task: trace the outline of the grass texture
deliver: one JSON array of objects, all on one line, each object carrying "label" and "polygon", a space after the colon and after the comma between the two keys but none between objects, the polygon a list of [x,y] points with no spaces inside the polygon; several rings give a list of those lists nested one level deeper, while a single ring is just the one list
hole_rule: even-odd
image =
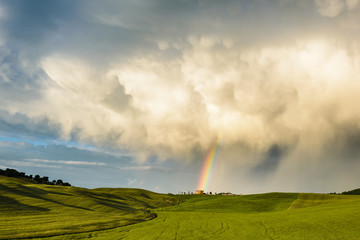
[{"label": "grass texture", "polygon": [[32,237],[36,239],[94,239],[274,239],[360,239],[360,196],[301,193],[272,193],[237,196],[179,195],[174,196],[158,194],[138,189],[97,189],[91,190],[79,188],[27,184],[16,180],[0,179],[0,238],[7,239]]},{"label": "grass texture", "polygon": [[141,222],[157,216],[149,210],[154,208],[174,205],[178,200],[170,196],[139,189],[121,189],[103,188],[90,190],[82,188],[45,185],[39,184],[33,184],[19,179],[0,176],[0,239],[32,238],[37,237],[46,237],[83,232],[89,232],[113,228]]}]

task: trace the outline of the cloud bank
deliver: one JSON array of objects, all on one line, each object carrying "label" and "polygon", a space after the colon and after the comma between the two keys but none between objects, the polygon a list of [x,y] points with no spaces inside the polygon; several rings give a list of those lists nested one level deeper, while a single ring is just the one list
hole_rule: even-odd
[{"label": "cloud bank", "polygon": [[272,1],[198,1],[90,1],[60,1],[39,1],[29,9],[27,1],[4,1],[0,6],[0,20],[3,33],[0,42],[0,128],[3,135],[38,136],[95,145],[99,147],[128,150],[145,166],[139,167],[129,166],[128,170],[148,170],[146,163],[152,155],[160,161],[176,161],[199,167],[215,138],[221,138],[223,143],[214,175],[213,189],[220,191],[224,189],[248,192],[273,190],[304,191],[341,191],[354,186],[359,179],[355,170],[360,164],[358,147],[360,143],[360,112],[356,106],[356,100],[360,91],[360,74],[359,15],[360,4],[358,0]]}]

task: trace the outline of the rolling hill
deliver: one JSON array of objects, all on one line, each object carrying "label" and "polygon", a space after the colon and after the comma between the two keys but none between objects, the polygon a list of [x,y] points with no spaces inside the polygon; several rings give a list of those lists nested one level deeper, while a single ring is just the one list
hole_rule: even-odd
[{"label": "rolling hill", "polygon": [[140,222],[154,218],[156,215],[149,210],[151,209],[173,205],[179,201],[175,198],[167,195],[154,193],[149,191],[138,189],[122,189],[102,188],[89,190],[84,188],[47,185],[41,184],[35,184],[28,181],[15,178],[0,176],[0,239],[39,237],[45,237],[82,232],[88,232],[118,227]]},{"label": "rolling hill", "polygon": [[26,238],[59,240],[66,239],[207,239],[360,239],[360,196],[327,194],[303,193],[271,193],[235,196],[209,195],[165,195],[139,189],[118,189],[114,188],[86,189],[82,188],[34,184],[24,180],[5,177],[0,177],[0,239],[22,239]]}]

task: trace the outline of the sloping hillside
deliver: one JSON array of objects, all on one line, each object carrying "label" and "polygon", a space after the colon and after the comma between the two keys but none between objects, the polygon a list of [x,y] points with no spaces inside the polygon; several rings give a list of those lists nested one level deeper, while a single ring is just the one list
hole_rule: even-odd
[{"label": "sloping hillside", "polygon": [[347,195],[360,195],[360,188],[356,189],[348,191],[343,192],[342,194]]},{"label": "sloping hillside", "polygon": [[287,210],[291,209],[304,208],[319,205],[321,204],[334,203],[348,199],[348,197],[343,195],[308,193],[282,193],[274,192],[272,193],[256,194],[250,195],[226,196],[204,195],[179,195],[177,196],[181,204],[177,206],[173,206],[162,209],[157,209],[157,211],[191,212],[210,212],[227,213],[225,212],[234,213],[252,213],[271,212]]},{"label": "sloping hillside", "polygon": [[223,212],[240,213],[248,213],[265,212],[278,211],[286,209],[290,206],[292,202],[298,198],[299,193],[267,193],[265,194],[246,195],[238,196],[230,196],[208,195],[179,195],[178,197],[181,202],[180,206],[169,207],[162,210],[169,211],[196,212],[218,212],[225,213]]},{"label": "sloping hillside", "polygon": [[302,193],[270,193],[238,196],[202,195],[165,195],[139,189],[118,189],[114,188],[86,189],[82,188],[34,184],[28,181],[0,176],[0,239],[29,238],[44,238],[53,240],[90,238],[103,240],[108,239],[247,239],[360,239],[360,196],[326,194]]},{"label": "sloping hillside", "polygon": [[155,214],[150,212],[150,209],[177,204],[178,200],[172,196],[154,193],[149,191],[138,189],[125,189],[103,188],[89,190],[84,188],[57,186],[38,184],[33,184],[25,180],[0,176],[0,239],[39,237],[52,236],[71,233],[84,232],[107,229],[136,223],[154,218]]},{"label": "sloping hillside", "polygon": [[[118,239],[137,240],[142,239],[146,240],[153,239],[230,239],[292,239],[360,239],[360,196],[305,193],[267,193],[263,194],[236,196],[184,195],[175,196],[181,201],[179,205],[156,209],[157,217],[153,220],[109,230],[83,234],[70,235],[75,239],[84,239],[90,237],[97,240]],[[50,240],[62,240],[62,237],[55,237]]]}]

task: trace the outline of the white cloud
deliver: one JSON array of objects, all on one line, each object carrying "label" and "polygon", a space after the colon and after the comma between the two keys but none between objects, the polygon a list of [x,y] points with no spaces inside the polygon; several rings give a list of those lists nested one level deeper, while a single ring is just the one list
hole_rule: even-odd
[{"label": "white cloud", "polygon": [[327,17],[334,18],[340,27],[344,29],[358,29],[360,26],[360,15],[359,0],[345,0],[347,1],[341,0],[314,0],[318,8],[319,13],[323,16]]},{"label": "white cloud", "polygon": [[133,171],[159,171],[166,172],[173,171],[173,169],[166,168],[157,166],[128,166],[124,167],[118,167],[118,169],[128,171],[128,170]]},{"label": "white cloud", "polygon": [[[335,17],[339,15],[345,8],[345,1],[343,0],[315,0],[315,2],[318,8],[319,13],[323,16],[330,17]],[[353,6],[353,4],[354,3],[350,2],[349,5]]]},{"label": "white cloud", "polygon": [[346,0],[346,4],[348,9],[351,10],[357,7],[358,7],[360,0]]},{"label": "white cloud", "polygon": [[33,162],[24,161],[12,160],[4,159],[0,159],[0,163],[1,162],[8,165],[9,166],[11,166],[11,168],[20,167],[31,167],[46,168],[50,168],[59,169],[63,167],[59,165],[45,164],[41,164]]},{"label": "white cloud", "polygon": [[128,185],[132,185],[136,183],[137,180],[135,179],[127,179],[128,183]]},{"label": "white cloud", "polygon": [[108,164],[101,162],[96,162],[80,161],[62,160],[57,160],[39,159],[23,159],[30,162],[53,163],[60,164],[70,165],[81,166],[104,166]]},{"label": "white cloud", "polygon": [[[231,145],[240,141],[256,151],[265,151],[273,144],[292,144],[305,134],[316,133],[318,137],[309,138],[318,141],[325,141],[328,129],[318,128],[326,119],[312,117],[327,114],[329,106],[336,104],[337,110],[347,117],[346,121],[356,121],[360,114],[352,108],[350,96],[355,96],[360,86],[353,78],[360,73],[357,67],[358,56],[351,53],[348,45],[321,39],[304,39],[292,44],[245,49],[239,48],[235,38],[232,45],[225,44],[225,40],[220,37],[201,37],[189,36],[186,47],[181,48],[182,58],[167,61],[152,55],[135,56],[124,62],[114,62],[106,71],[98,72],[85,62],[64,56],[47,57],[42,63],[44,69],[54,82],[46,89],[43,101],[36,103],[36,108],[19,107],[17,110],[31,117],[45,116],[62,127],[61,136],[68,140],[75,129],[79,129],[77,135],[80,140],[132,149],[145,158],[151,154],[156,154],[163,159],[173,157],[189,160],[194,158],[194,150],[205,152],[217,136],[222,137],[225,145]],[[113,100],[114,105],[125,105],[124,110],[114,111],[112,107],[103,101],[120,85],[123,89],[115,94],[124,96],[125,102]]]}]

